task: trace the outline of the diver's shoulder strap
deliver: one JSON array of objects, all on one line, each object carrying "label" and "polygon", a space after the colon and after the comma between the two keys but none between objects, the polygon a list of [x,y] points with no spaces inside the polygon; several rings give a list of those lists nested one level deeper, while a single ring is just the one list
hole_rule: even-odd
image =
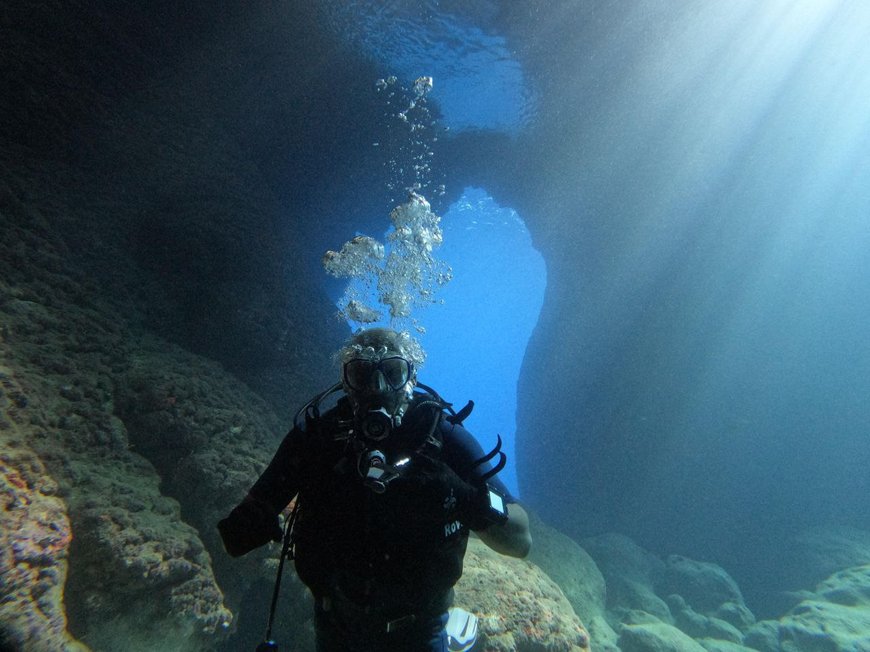
[{"label": "diver's shoulder strap", "polygon": [[443,399],[436,390],[418,381],[417,385],[424,393],[415,395],[412,409],[425,408],[433,409],[433,419],[423,442],[417,451],[422,453],[428,448],[440,454],[443,444],[439,427],[443,419],[453,425],[460,425],[470,414],[474,407],[474,401],[470,400],[458,413],[453,409],[452,404]]},{"label": "diver's shoulder strap", "polygon": [[440,403],[442,409],[450,413],[445,419],[453,425],[461,425],[464,420],[472,413],[475,404],[473,400],[469,400],[463,408],[457,413],[452,406],[453,404],[444,400],[436,390],[418,381],[416,386],[423,390],[430,395],[436,401]]},{"label": "diver's shoulder strap", "polygon": [[446,408],[445,402],[434,391],[424,386],[426,393],[415,393],[407,413],[414,424],[413,429],[420,433],[419,444],[415,450],[416,453],[423,453],[439,455],[443,445],[440,434],[439,427]]},{"label": "diver's shoulder strap", "polygon": [[347,441],[350,437],[352,425],[352,415],[347,396],[339,397],[335,406],[323,412],[321,409],[323,401],[331,395],[344,389],[341,383],[336,383],[311,399],[297,411],[293,419],[294,427],[298,429],[316,433],[322,438],[327,432],[333,441]]},{"label": "diver's shoulder strap", "polygon": [[312,398],[296,412],[293,421],[295,427],[300,428],[304,427],[320,419],[321,413],[321,403],[329,396],[343,389],[343,385],[339,382],[328,388]]}]

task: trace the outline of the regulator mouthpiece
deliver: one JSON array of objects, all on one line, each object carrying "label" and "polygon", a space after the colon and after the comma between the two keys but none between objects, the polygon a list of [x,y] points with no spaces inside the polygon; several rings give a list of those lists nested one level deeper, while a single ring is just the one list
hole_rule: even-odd
[{"label": "regulator mouthpiece", "polygon": [[360,431],[364,438],[373,441],[380,441],[389,436],[394,426],[399,424],[394,422],[399,418],[393,416],[383,407],[371,410],[364,414],[360,423]]}]

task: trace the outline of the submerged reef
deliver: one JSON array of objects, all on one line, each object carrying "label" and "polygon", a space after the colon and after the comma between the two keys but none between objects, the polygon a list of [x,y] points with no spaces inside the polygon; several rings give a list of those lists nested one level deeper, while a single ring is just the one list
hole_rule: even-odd
[{"label": "submerged reef", "polygon": [[792,572],[784,581],[783,599],[791,605],[780,618],[759,621],[747,634],[747,644],[762,652],[785,650],[797,652],[813,652],[820,650],[859,652],[870,649],[870,532],[851,528],[833,527],[829,528],[814,528],[798,535],[784,545],[784,567],[790,567]]},{"label": "submerged reef", "polygon": [[533,511],[530,516],[534,544],[529,559],[537,565],[560,587],[575,612],[579,616],[590,636],[592,649],[598,652],[611,652],[617,650],[616,643],[617,636],[607,620],[606,611],[606,600],[608,591],[603,574],[589,554],[576,542],[557,530],[544,524]]}]

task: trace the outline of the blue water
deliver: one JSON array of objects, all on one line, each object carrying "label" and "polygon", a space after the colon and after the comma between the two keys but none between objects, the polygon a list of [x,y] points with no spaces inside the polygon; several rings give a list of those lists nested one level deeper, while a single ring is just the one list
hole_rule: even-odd
[{"label": "blue water", "polygon": [[429,357],[419,377],[460,409],[469,398],[475,400],[475,409],[465,423],[487,451],[495,445],[497,434],[501,435],[509,462],[500,475],[513,494],[519,495],[515,450],[517,383],[528,340],[537,321],[546,287],[546,268],[541,254],[533,247],[529,233],[516,211],[501,207],[482,189],[467,188],[461,199],[443,215],[444,243],[438,254],[453,267],[454,279],[438,293],[445,303],[430,308],[422,317],[428,331],[420,338]]},{"label": "blue water", "polygon": [[438,0],[406,3],[370,3],[366,2],[326,3],[324,11],[332,28],[351,44],[373,59],[387,74],[396,74],[407,84],[423,74],[436,79],[435,94],[444,125],[455,131],[480,128],[515,131],[527,123],[534,111],[535,92],[526,81],[523,69],[503,35],[486,28],[485,23],[476,23],[461,14],[471,11],[486,17],[495,13],[495,8],[469,3],[459,12],[444,11]]},{"label": "blue water", "polygon": [[[481,188],[468,187],[442,216],[443,244],[433,253],[451,267],[453,279],[436,291],[434,304],[418,308],[412,313],[421,330],[411,329],[426,353],[426,360],[418,375],[421,382],[432,387],[458,411],[471,399],[475,408],[463,425],[475,434],[486,451],[492,450],[501,436],[508,463],[499,476],[515,496],[519,495],[515,450],[517,383],[527,343],[540,313],[546,284],[546,269],[542,256],[534,247],[525,224],[516,211],[501,206]],[[387,312],[372,289],[366,296],[367,304],[383,313]],[[392,323],[384,317],[376,325],[406,327],[407,323]],[[361,325],[351,322],[353,329]]]},{"label": "blue water", "polygon": [[[538,319],[546,282],[546,271],[542,256],[533,246],[521,216],[509,206],[501,207],[485,188],[466,188],[460,198],[443,213],[444,245],[435,253],[453,268],[454,278],[436,296],[442,303],[414,316],[427,331],[420,338],[428,357],[419,379],[435,388],[459,410],[470,399],[475,401],[475,411],[465,424],[488,451],[501,435],[509,462],[500,476],[514,495],[519,495],[515,446],[516,422],[516,386],[528,339]],[[504,35],[468,18],[468,12],[487,20],[497,13],[493,7],[469,4],[459,12],[445,11],[438,1],[406,3],[329,3],[324,11],[332,28],[383,68],[384,77],[395,75],[406,90],[422,75],[433,76],[435,85],[426,100],[437,118],[437,128],[425,136],[407,136],[416,148],[432,151],[438,138],[481,128],[516,135],[535,116],[536,92]],[[439,199],[425,179],[419,179],[430,202]],[[400,129],[390,124],[394,140]]]}]

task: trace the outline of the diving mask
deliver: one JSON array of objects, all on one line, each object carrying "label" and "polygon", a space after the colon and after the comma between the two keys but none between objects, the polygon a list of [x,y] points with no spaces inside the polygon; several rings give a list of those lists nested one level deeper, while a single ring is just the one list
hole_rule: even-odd
[{"label": "diving mask", "polygon": [[413,364],[401,356],[391,356],[376,360],[365,358],[354,358],[344,364],[343,379],[346,386],[350,391],[366,394],[371,393],[399,392],[413,377]]},{"label": "diving mask", "polygon": [[393,429],[399,426],[413,387],[414,369],[411,362],[399,355],[389,355],[385,357],[360,357],[349,360],[343,365],[343,383],[353,402],[357,429],[366,440],[379,441],[389,436]]}]

